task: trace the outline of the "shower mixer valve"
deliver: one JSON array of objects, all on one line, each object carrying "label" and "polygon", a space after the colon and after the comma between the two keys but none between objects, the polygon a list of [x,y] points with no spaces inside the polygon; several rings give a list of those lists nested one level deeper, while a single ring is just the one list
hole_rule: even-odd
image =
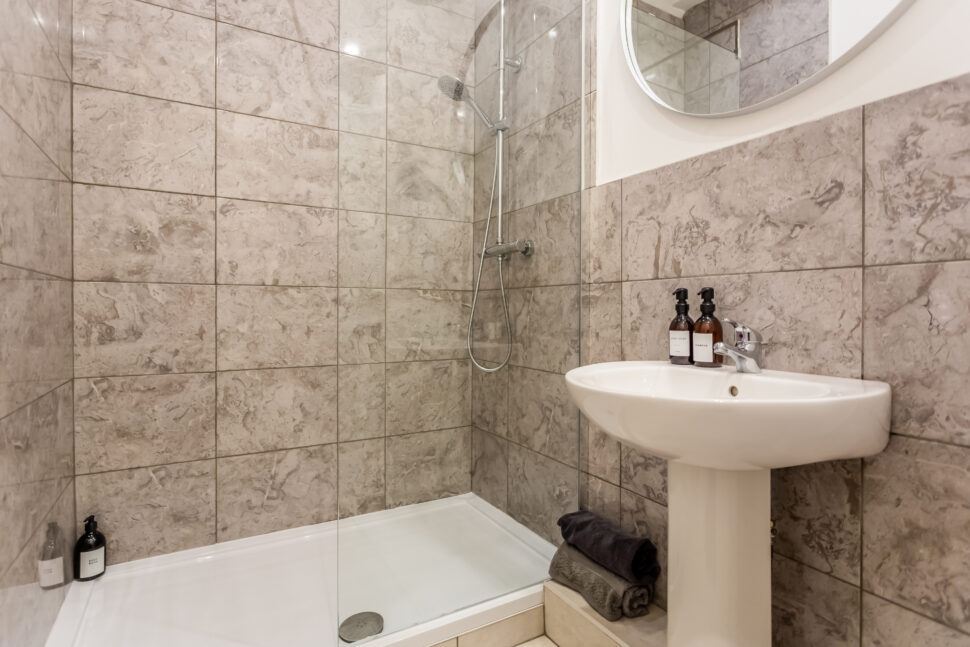
[{"label": "shower mixer valve", "polygon": [[534,244],[532,240],[516,240],[511,242],[501,243],[496,243],[485,248],[484,253],[486,258],[498,257],[503,258],[514,253],[520,253],[528,258],[534,254]]}]

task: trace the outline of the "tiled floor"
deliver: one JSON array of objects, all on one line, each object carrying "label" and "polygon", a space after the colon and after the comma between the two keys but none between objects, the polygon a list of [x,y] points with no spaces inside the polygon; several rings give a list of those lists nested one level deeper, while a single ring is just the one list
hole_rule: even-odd
[{"label": "tiled floor", "polygon": [[558,647],[546,636],[541,636],[520,645],[517,647]]}]

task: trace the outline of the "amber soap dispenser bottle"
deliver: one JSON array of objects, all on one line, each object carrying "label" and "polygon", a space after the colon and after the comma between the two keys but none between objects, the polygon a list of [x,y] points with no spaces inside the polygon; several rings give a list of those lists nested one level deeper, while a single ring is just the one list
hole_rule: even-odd
[{"label": "amber soap dispenser bottle", "polygon": [[700,307],[702,316],[694,323],[693,344],[693,361],[696,366],[705,367],[720,367],[723,362],[723,357],[713,354],[713,348],[715,344],[722,341],[723,337],[722,324],[714,315],[716,307],[713,302],[714,296],[714,289],[710,287],[705,287],[698,293],[702,300]]},{"label": "amber soap dispenser bottle", "polygon": [[672,321],[669,327],[669,359],[672,364],[683,365],[692,365],[692,336],[694,329],[694,322],[688,315],[689,305],[687,301],[689,291],[685,288],[678,288],[673,293],[677,300],[676,307],[677,316]]}]

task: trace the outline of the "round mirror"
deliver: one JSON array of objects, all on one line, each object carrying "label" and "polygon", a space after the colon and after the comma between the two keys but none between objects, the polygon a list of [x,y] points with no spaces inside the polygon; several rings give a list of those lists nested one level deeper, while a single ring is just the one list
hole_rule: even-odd
[{"label": "round mirror", "polygon": [[639,84],[650,97],[668,109],[689,115],[720,117],[749,112],[781,100],[813,84],[857,53],[897,19],[914,0],[649,0],[624,0],[624,43],[628,63]]}]

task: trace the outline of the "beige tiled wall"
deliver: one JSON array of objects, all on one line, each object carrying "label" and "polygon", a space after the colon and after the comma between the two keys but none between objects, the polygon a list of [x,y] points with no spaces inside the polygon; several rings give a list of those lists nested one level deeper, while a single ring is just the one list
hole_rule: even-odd
[{"label": "beige tiled wall", "polygon": [[438,93],[436,76],[451,73],[473,81],[473,1],[327,0],[317,2],[182,0],[149,4],[135,0],[80,0],[76,6],[74,81],[74,352],[78,516],[97,513],[112,542],[111,561],[122,561],[467,492],[471,485],[471,373],[462,342],[471,276],[473,115]]},{"label": "beige tiled wall", "polygon": [[[672,289],[682,285],[695,292],[705,285],[717,287],[719,312],[760,328],[771,343],[765,360],[769,368],[885,380],[893,386],[893,432],[888,449],[876,457],[775,470],[772,475],[772,515],[778,531],[773,557],[774,632],[776,645],[960,645],[970,642],[970,543],[970,425],[965,374],[970,360],[970,290],[968,180],[970,137],[970,77],[962,77],[589,190],[584,195],[585,362],[666,358],[666,326],[672,315]],[[666,510],[666,462],[622,445],[590,426],[584,447],[584,503],[657,541],[665,558]]]},{"label": "beige tiled wall", "polygon": [[[580,191],[583,171],[582,136],[584,72],[583,43],[583,3],[579,0],[560,2],[517,0],[507,3],[507,52],[522,59],[522,71],[508,73],[507,107],[509,124],[506,153],[505,238],[533,239],[538,246],[532,258],[515,257],[506,262],[506,281],[514,338],[510,365],[493,375],[476,371],[472,377],[472,490],[552,542],[561,542],[556,521],[560,515],[579,507],[579,443],[578,412],[566,392],[562,375],[579,364]],[[488,261],[475,325],[476,355],[494,363],[505,357],[505,331],[495,261]],[[494,157],[494,139],[480,127],[476,138],[474,254],[480,251],[488,207]],[[484,20],[476,56],[477,94],[487,112],[496,113],[498,24]],[[492,3],[481,3],[480,14],[485,15]],[[495,241],[494,218],[488,241]]]},{"label": "beige tiled wall", "polygon": [[56,524],[60,532],[60,550],[69,557],[74,525],[74,464],[71,369],[71,176],[71,37],[72,9],[70,1],[3,0],[0,4],[0,266],[0,517],[4,525],[4,537],[0,544],[0,644],[33,647],[43,645],[67,591],[67,586],[44,591],[38,584],[37,565],[45,543],[48,524]]}]

